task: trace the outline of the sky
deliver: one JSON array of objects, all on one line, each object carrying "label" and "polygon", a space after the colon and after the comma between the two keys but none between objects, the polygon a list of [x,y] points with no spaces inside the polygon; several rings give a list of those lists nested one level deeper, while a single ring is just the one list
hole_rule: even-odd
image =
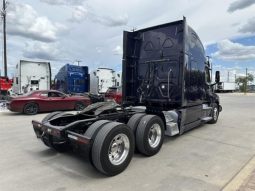
[{"label": "sky", "polygon": [[[8,73],[11,78],[15,72],[15,66],[21,59],[39,61],[51,61],[53,77],[63,65],[67,63],[74,64],[79,60],[81,65],[89,66],[89,70],[91,71],[99,67],[107,67],[112,68],[117,72],[121,71],[122,59],[122,35],[124,30],[130,31],[170,22],[181,19],[185,16],[188,24],[196,31],[204,45],[206,52],[211,58],[214,71],[220,69],[222,80],[234,81],[235,76],[245,75],[245,69],[248,68],[248,73],[255,74],[255,0],[173,0],[169,1],[165,0],[129,0],[127,1],[117,0],[7,0],[7,39]],[[1,68],[1,74],[3,74],[3,65]]]}]

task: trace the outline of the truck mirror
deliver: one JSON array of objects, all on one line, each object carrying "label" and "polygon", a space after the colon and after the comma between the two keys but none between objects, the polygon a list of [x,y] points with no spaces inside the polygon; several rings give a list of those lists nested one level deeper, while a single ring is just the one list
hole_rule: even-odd
[{"label": "truck mirror", "polygon": [[220,71],[216,71],[215,76],[215,82],[218,83],[220,82]]}]

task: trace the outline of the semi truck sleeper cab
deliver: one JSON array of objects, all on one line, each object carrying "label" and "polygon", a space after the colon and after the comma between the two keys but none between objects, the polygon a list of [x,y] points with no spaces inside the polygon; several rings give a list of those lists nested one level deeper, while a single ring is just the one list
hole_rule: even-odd
[{"label": "semi truck sleeper cab", "polygon": [[[45,117],[42,122],[32,121],[33,127],[36,134],[46,145],[59,151],[63,151],[71,147],[79,151],[80,153],[89,155],[91,162],[96,169],[107,176],[113,176],[119,174],[127,167],[131,160],[135,149],[139,152],[147,156],[152,156],[159,152],[164,140],[165,136],[173,136],[183,134],[184,132],[204,123],[216,123],[218,119],[219,113],[222,109],[219,101],[219,97],[213,92],[210,73],[210,65],[206,58],[203,46],[198,36],[192,28],[187,25],[185,19],[132,32],[125,31],[123,37],[123,70],[122,74],[123,78],[123,102],[121,105],[111,102],[103,102],[90,105],[81,112],[74,115],[59,112],[55,112]],[[216,82],[219,82],[219,75],[216,75]]]}]

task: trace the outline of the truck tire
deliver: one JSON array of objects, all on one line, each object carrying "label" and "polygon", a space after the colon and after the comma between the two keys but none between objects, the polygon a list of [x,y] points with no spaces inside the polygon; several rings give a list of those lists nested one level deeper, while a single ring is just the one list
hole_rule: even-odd
[{"label": "truck tire", "polygon": [[76,111],[81,111],[85,108],[85,104],[81,102],[76,102],[74,108]]},{"label": "truck tire", "polygon": [[136,146],[139,152],[143,154],[148,156],[152,156],[159,152],[163,143],[164,137],[164,124],[161,118],[155,115],[145,115],[140,121],[136,131]]},{"label": "truck tire", "polygon": [[[96,136],[99,131],[105,124],[110,123],[111,122],[107,120],[100,120],[93,123],[93,124],[89,126],[89,127],[84,134],[84,136],[85,136],[92,139],[92,141],[94,140]],[[89,159],[91,164],[94,166],[92,159],[92,153],[90,149],[89,155]]]},{"label": "truck tire", "polygon": [[84,134],[84,136],[88,137],[89,138],[93,138],[91,139],[95,138],[96,135],[101,128],[106,124],[110,122],[109,120],[100,120],[93,123],[93,124],[89,126],[89,127]]},{"label": "truck tire", "polygon": [[39,108],[38,104],[37,104],[33,102],[29,103],[28,103],[24,106],[23,111],[23,113],[29,115],[34,115],[38,113],[39,109]]},{"label": "truck tire", "polygon": [[129,164],[131,160],[134,153],[134,136],[130,128],[126,125],[121,123],[116,122],[112,122],[105,125],[97,134],[93,144],[91,154],[92,152],[92,160],[94,165],[97,170],[104,174],[108,176],[113,176],[118,174],[125,170]]},{"label": "truck tire", "polygon": [[219,109],[218,104],[214,103],[212,105],[212,110],[211,114],[212,120],[211,120],[207,123],[212,124],[218,123],[217,122],[219,114]]},{"label": "truck tire", "polygon": [[134,114],[129,120],[127,124],[132,130],[135,136],[136,133],[136,130],[139,123],[142,117],[143,117],[147,114],[143,113],[136,113],[138,114]]}]

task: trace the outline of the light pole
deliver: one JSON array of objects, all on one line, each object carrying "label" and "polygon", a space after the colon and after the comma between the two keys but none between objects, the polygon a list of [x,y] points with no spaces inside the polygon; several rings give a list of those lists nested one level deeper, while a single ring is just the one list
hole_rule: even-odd
[{"label": "light pole", "polygon": [[3,0],[3,5],[1,13],[1,15],[3,19],[3,54],[4,70],[4,74],[6,78],[7,76],[7,58],[6,43],[6,0]]},{"label": "light pole", "polygon": [[247,78],[248,73],[248,69],[246,67],[246,71],[245,84],[245,96],[247,92],[247,91],[248,77]]},{"label": "light pole", "polygon": [[77,64],[78,62],[78,66],[81,64],[79,63],[83,61],[79,60],[76,60]]}]

